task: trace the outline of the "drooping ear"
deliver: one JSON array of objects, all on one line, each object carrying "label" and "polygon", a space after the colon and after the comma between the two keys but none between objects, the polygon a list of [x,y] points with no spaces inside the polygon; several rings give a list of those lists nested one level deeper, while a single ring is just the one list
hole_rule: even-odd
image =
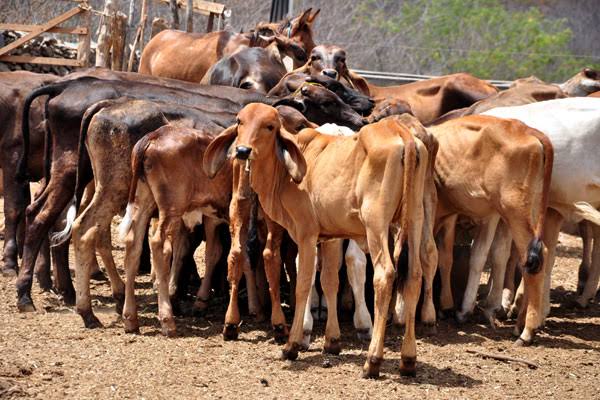
[{"label": "drooping ear", "polygon": [[307,167],[306,160],[298,147],[292,138],[291,134],[281,127],[277,135],[276,141],[277,153],[277,157],[283,164],[295,183],[301,183],[306,173]]},{"label": "drooping ear", "polygon": [[311,14],[312,8],[309,8],[303,12],[298,21],[298,25],[301,26],[304,24],[306,24],[309,19],[311,16]]},{"label": "drooping ear", "polygon": [[599,79],[598,73],[599,72],[590,68],[584,68],[583,72],[584,76],[590,79],[595,80]]},{"label": "drooping ear", "polygon": [[209,144],[204,154],[203,161],[203,168],[206,174],[211,178],[215,176],[223,166],[229,155],[230,149],[237,136],[237,124],[225,129]]},{"label": "drooping ear", "polygon": [[280,48],[280,42],[276,40],[273,40],[265,49],[268,53],[271,59],[275,61],[276,62],[282,63],[282,51]]},{"label": "drooping ear", "polygon": [[311,24],[313,23],[316,17],[320,12],[320,9],[318,9],[308,17],[307,22]]},{"label": "drooping ear", "polygon": [[351,83],[354,88],[358,90],[365,95],[370,96],[370,92],[367,80],[361,76],[352,72],[348,69],[346,69],[346,74],[345,72],[344,77]]}]

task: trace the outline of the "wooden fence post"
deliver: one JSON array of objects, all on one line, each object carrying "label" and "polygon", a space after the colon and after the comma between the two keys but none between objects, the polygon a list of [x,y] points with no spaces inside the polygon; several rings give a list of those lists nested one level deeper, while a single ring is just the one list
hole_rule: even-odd
[{"label": "wooden fence post", "polygon": [[120,71],[123,69],[123,65],[125,48],[127,31],[127,17],[123,12],[118,12],[113,19],[112,30],[112,50],[111,59],[112,69],[116,71]]},{"label": "wooden fence post", "polygon": [[90,62],[91,28],[91,16],[90,12],[85,8],[80,14],[81,25],[87,28],[87,34],[79,34],[78,39],[77,60],[80,67],[88,67]]},{"label": "wooden fence post", "polygon": [[98,67],[110,68],[111,64],[110,50],[113,42],[112,33],[113,18],[115,11],[115,5],[113,0],[106,0],[105,5],[101,19],[101,24],[97,41],[95,66]]}]

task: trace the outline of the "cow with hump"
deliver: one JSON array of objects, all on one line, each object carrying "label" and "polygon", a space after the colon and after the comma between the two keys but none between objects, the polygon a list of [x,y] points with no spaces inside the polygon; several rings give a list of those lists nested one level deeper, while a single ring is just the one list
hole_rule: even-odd
[{"label": "cow with hump", "polygon": [[[296,359],[303,340],[303,318],[315,266],[316,246],[319,241],[326,256],[328,247],[334,238],[351,238],[370,252],[374,264],[375,312],[374,331],[363,373],[364,377],[377,377],[383,357],[384,335],[395,275],[390,245],[397,249],[408,243],[408,249],[419,249],[423,222],[423,188],[427,163],[416,160],[428,160],[427,150],[421,141],[413,137],[408,129],[392,117],[364,127],[353,137],[323,135],[313,129],[305,129],[294,137],[282,127],[276,109],[262,104],[250,104],[239,112],[236,124],[222,132],[208,147],[202,165],[209,176],[216,176],[229,158],[235,158],[234,164],[240,164],[249,170],[248,184],[257,194],[262,208],[267,215],[286,229],[298,246],[299,262],[295,312],[288,342],[283,349],[283,359]],[[403,282],[405,329],[400,370],[403,375],[416,375],[415,311],[421,287],[422,270],[418,251],[409,251],[408,272]],[[331,271],[326,268],[322,272],[321,279],[329,309],[335,310],[338,285],[337,270]],[[336,316],[334,312],[327,324],[324,352],[340,352],[340,334]]]}]

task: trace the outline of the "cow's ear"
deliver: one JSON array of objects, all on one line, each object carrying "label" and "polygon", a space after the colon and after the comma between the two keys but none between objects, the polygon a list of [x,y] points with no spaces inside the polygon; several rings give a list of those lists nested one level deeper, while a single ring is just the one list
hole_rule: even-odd
[{"label": "cow's ear", "polygon": [[237,136],[237,124],[226,129],[211,142],[204,153],[203,162],[203,168],[206,174],[211,178],[215,176],[223,166],[225,162],[229,157],[230,149]]},{"label": "cow's ear", "polygon": [[355,89],[368,96],[370,96],[370,92],[367,80],[361,76],[348,70],[347,69],[346,77],[349,82],[353,85]]},{"label": "cow's ear", "polygon": [[308,17],[307,22],[311,24],[312,24],[317,16],[320,12],[320,9],[318,9]]},{"label": "cow's ear", "polygon": [[303,12],[298,21],[298,26],[301,26],[307,23],[309,20],[311,16],[311,14],[312,8],[309,8]]},{"label": "cow's ear", "polygon": [[283,164],[295,183],[300,183],[303,179],[306,173],[307,165],[304,157],[300,150],[293,139],[291,134],[286,131],[283,127],[281,127],[277,136],[277,157]]}]

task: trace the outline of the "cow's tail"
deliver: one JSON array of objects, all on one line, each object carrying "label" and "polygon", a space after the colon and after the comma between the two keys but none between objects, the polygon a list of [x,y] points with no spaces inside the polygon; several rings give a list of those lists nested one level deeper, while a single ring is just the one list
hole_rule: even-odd
[{"label": "cow's tail", "polygon": [[550,188],[552,173],[554,154],[552,143],[548,137],[535,129],[531,129],[530,133],[539,140],[542,145],[544,154],[544,163],[543,184],[542,193],[539,211],[539,216],[537,224],[535,228],[535,236],[530,242],[527,249],[527,259],[524,268],[525,272],[532,274],[538,272],[543,264],[543,249],[544,245],[542,239],[545,223],[546,214],[549,203]]},{"label": "cow's tail", "polygon": [[[29,150],[30,144],[30,138],[29,115],[31,106],[34,100],[39,97],[45,95],[49,96],[48,101],[62,92],[66,86],[66,81],[61,83],[55,83],[32,90],[25,99],[23,104],[22,119],[22,138],[23,142],[22,147],[22,153],[17,166],[16,178],[18,182],[24,182],[30,179],[27,172]],[[46,128],[47,135],[49,135],[50,130],[49,125]],[[49,124],[47,120],[45,124]]]},{"label": "cow's tail", "polygon": [[413,208],[414,204],[413,204],[414,180],[418,163],[416,143],[413,136],[408,129],[403,126],[400,126],[400,135],[404,143],[404,167],[402,195],[402,201],[400,211],[400,224],[402,232],[402,243],[406,238],[410,223],[409,213]]},{"label": "cow's tail", "polygon": [[96,103],[89,107],[84,114],[81,122],[78,146],[78,160],[76,178],[75,194],[69,206],[66,217],[66,225],[62,231],[53,233],[50,239],[52,247],[57,246],[63,243],[70,238],[73,224],[77,215],[81,203],[81,199],[86,183],[84,177],[84,170],[89,158],[85,146],[85,141],[90,124],[92,119],[99,111],[115,102],[114,100],[104,100]]},{"label": "cow's tail", "polygon": [[119,236],[120,240],[124,241],[130,229],[133,222],[133,204],[134,204],[138,181],[144,177],[144,168],[143,168],[145,153],[155,136],[154,134],[147,134],[140,139],[135,145],[132,151],[132,157],[131,161],[132,175],[129,192],[128,202],[125,215],[119,226]]}]

